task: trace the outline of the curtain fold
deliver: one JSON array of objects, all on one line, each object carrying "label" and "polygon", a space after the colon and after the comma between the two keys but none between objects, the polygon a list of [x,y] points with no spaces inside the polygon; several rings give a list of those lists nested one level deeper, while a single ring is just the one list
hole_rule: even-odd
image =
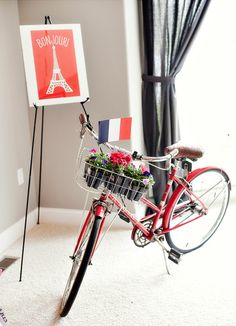
[{"label": "curtain fold", "polygon": [[[209,5],[210,0],[142,0],[143,45],[144,53],[142,95],[142,109],[143,119],[144,141],[146,149],[148,155],[152,156],[163,155],[165,147],[176,142],[180,139],[180,135],[176,108],[175,85],[175,78],[183,66],[186,56],[190,48]],[[154,176],[156,182],[153,189],[155,203],[159,204],[167,179],[167,173],[161,170],[151,167],[151,172]]]}]

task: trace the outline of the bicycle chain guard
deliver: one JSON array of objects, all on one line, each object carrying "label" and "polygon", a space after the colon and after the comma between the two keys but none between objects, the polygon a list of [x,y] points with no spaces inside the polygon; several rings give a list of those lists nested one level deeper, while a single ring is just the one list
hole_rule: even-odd
[{"label": "bicycle chain guard", "polygon": [[[132,232],[132,237],[135,245],[139,247],[144,247],[150,243],[151,241],[147,239],[143,233],[140,229],[136,228],[137,229]],[[148,219],[143,222],[142,223],[147,230],[151,230],[153,224],[153,220],[152,219]]]}]

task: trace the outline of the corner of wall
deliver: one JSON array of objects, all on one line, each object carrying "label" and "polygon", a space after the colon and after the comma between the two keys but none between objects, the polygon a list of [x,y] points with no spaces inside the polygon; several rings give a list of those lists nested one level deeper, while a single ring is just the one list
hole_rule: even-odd
[{"label": "corner of wall", "polygon": [[129,105],[130,112],[133,119],[133,130],[136,132],[132,139],[132,150],[136,150],[143,154],[145,150],[144,147],[143,135],[142,114],[142,103],[141,86],[142,82],[141,77],[141,59],[139,27],[139,13],[138,2],[134,0],[127,1],[123,0],[123,6],[125,21],[126,52],[127,65],[128,83]]}]

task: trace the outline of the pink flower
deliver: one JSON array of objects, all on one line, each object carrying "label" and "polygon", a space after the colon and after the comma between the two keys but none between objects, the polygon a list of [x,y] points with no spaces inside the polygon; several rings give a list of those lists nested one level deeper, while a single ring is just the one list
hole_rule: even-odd
[{"label": "pink flower", "polygon": [[125,167],[132,161],[132,159],[131,155],[120,152],[112,152],[110,156],[111,162],[115,165],[121,165]]},{"label": "pink flower", "polygon": [[94,148],[93,148],[88,151],[91,153],[96,153],[98,151]]},{"label": "pink flower", "polygon": [[145,165],[141,164],[140,163],[140,168],[142,173],[146,172],[147,171],[148,171]]}]

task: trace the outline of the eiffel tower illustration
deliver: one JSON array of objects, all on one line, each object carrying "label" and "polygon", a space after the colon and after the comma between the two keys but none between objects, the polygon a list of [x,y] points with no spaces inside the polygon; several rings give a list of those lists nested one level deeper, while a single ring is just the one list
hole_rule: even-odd
[{"label": "eiffel tower illustration", "polygon": [[63,88],[65,92],[74,92],[63,77],[61,71],[60,67],[59,69],[58,61],[57,59],[55,46],[53,44],[52,48],[53,54],[53,71],[49,86],[47,90],[46,94],[53,94],[56,87],[61,87]]}]

